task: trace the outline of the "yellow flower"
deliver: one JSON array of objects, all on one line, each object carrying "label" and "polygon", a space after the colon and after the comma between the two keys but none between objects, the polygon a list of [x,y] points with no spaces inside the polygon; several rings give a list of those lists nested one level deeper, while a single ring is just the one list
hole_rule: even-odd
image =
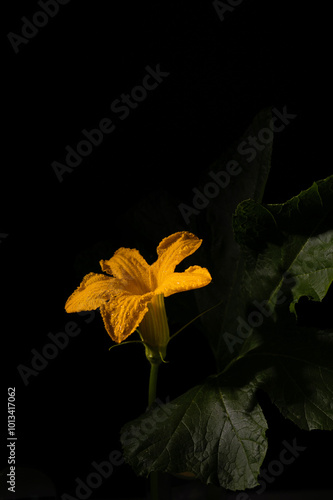
[{"label": "yellow flower", "polygon": [[203,241],[188,232],[178,232],[163,239],[157,248],[158,259],[150,266],[136,249],[122,248],[118,249],[110,260],[100,260],[101,270],[109,275],[90,273],[85,276],[81,284],[67,300],[65,308],[68,313],[92,310],[99,308],[107,331],[110,336],[115,342],[120,343],[135,331],[141,323],[140,334],[143,341],[154,349],[164,353],[169,339],[169,334],[164,305],[164,298],[173,294],[206,286],[212,279],[208,270],[199,266],[192,266],[183,272],[175,272],[175,268],[183,259],[196,251]]}]

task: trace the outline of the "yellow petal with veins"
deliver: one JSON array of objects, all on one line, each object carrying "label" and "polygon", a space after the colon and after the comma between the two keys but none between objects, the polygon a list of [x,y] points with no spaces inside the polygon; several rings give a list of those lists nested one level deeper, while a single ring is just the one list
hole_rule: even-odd
[{"label": "yellow petal with veins", "polygon": [[173,273],[166,277],[165,279],[157,289],[154,293],[163,293],[165,297],[167,297],[175,293],[186,291],[203,287],[209,284],[212,279],[210,274],[208,270],[199,266],[192,266],[183,272],[179,273]]},{"label": "yellow petal with veins", "polygon": [[118,280],[109,276],[93,273],[88,273],[83,279],[80,285],[68,299],[65,305],[66,312],[70,313],[75,312],[95,310],[109,298],[113,289],[118,286]]},{"label": "yellow petal with veins", "polygon": [[143,294],[149,292],[149,283],[148,279],[149,275],[149,266],[137,249],[121,248],[114,253],[113,257],[108,260],[101,260],[100,263],[102,270],[118,279],[126,282],[126,289],[134,294]]},{"label": "yellow petal with veins", "polygon": [[150,271],[151,277],[151,281],[156,288],[162,286],[166,278],[173,273],[175,268],[181,261],[195,252],[200,246],[203,241],[191,233],[183,231],[175,233],[163,239],[157,248],[158,259],[151,267]]},{"label": "yellow petal with veins", "polygon": [[123,292],[117,294],[111,298],[109,302],[105,303],[100,306],[100,310],[104,323],[106,329],[111,338],[117,343],[121,342],[134,332],[141,322],[143,318],[148,311],[148,305],[155,293],[147,293],[143,295],[133,295],[127,292]]}]

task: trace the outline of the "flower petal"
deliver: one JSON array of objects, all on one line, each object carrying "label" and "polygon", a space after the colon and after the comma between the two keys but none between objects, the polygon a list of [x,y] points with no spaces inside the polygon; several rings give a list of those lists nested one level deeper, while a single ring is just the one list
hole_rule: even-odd
[{"label": "flower petal", "polygon": [[203,241],[191,233],[183,231],[175,233],[163,239],[157,248],[158,260],[152,265],[150,270],[152,289],[162,286],[165,279],[174,272],[175,267],[185,258],[194,253],[200,246]]},{"label": "flower petal", "polygon": [[108,260],[101,260],[100,264],[103,271],[111,274],[118,279],[126,281],[126,289],[134,294],[143,294],[149,292],[149,284],[148,280],[149,270],[149,266],[137,249],[121,248],[117,250],[112,258]]},{"label": "flower petal", "polygon": [[122,292],[112,297],[110,301],[101,305],[100,310],[104,323],[106,329],[111,338],[116,342],[119,343],[126,339],[130,334],[134,332],[141,322],[143,318],[148,311],[148,303],[152,300],[154,293],[149,293],[142,295],[133,295],[127,292]]},{"label": "flower petal", "polygon": [[212,279],[210,274],[208,270],[199,266],[192,266],[188,268],[188,269],[181,273],[174,273],[170,275],[163,281],[162,285],[158,287],[155,293],[163,293],[165,297],[167,297],[175,293],[186,291],[203,287],[209,284]]},{"label": "flower petal", "polygon": [[94,310],[110,298],[111,292],[117,284],[119,280],[104,275],[93,273],[88,273],[83,279],[80,285],[67,300],[65,307],[67,313],[85,311]]}]

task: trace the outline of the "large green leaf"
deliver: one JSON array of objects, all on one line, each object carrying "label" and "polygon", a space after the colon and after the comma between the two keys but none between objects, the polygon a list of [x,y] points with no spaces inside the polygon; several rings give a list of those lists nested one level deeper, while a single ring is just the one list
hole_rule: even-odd
[{"label": "large green leaf", "polygon": [[[225,352],[229,351],[234,357],[245,353],[248,349],[253,348],[253,343],[246,341],[254,332],[261,318],[269,317],[276,318],[278,307],[281,315],[281,304],[290,306],[290,310],[295,311],[295,305],[302,295],[315,300],[323,300],[333,279],[333,260],[332,256],[333,238],[332,224],[333,198],[333,175],[325,180],[313,184],[313,186],[281,205],[263,205],[253,200],[246,200],[238,205],[233,219],[235,238],[242,249],[242,276],[229,296],[230,310],[222,320],[219,330],[220,341],[217,353],[218,365],[221,370],[225,365]],[[214,310],[209,316],[215,315]],[[286,318],[287,323],[292,318]]]},{"label": "large green leaf", "polygon": [[291,310],[295,312],[295,305],[301,297],[306,296],[315,301],[322,301],[326,294],[333,280],[333,230],[331,230],[312,238],[309,238],[302,248],[298,256],[290,267],[289,271],[295,279],[295,284],[292,289],[292,293],[293,299],[290,306]]},{"label": "large green leaf", "polygon": [[126,459],[138,474],[147,475],[153,471],[162,471],[172,473],[190,472],[203,482],[217,484],[233,490],[253,487],[258,484],[257,479],[260,467],[266,453],[267,445],[265,434],[267,427],[265,418],[259,405],[255,400],[253,384],[241,385],[237,379],[230,380],[225,376],[211,377],[204,384],[193,388],[161,409],[157,405],[140,417],[135,422],[131,422],[123,428],[121,437]]},{"label": "large green leaf", "polygon": [[278,205],[267,205],[270,211],[279,225],[281,232],[298,235],[298,244],[303,243],[297,255],[293,260],[288,271],[295,279],[295,283],[291,290],[293,299],[290,306],[291,311],[295,311],[295,305],[303,295],[313,300],[320,301],[324,298],[333,279],[333,175],[328,178],[314,183],[309,189],[304,191],[284,204]]},{"label": "large green leaf", "polygon": [[297,330],[286,331],[282,335],[275,329],[271,320],[267,320],[261,333],[265,338],[259,347],[231,366],[229,370],[217,376],[211,377],[205,383],[190,390],[167,405],[155,406],[136,420],[123,427],[121,438],[126,460],[139,475],[147,475],[154,470],[175,473],[189,472],[205,483],[211,483],[233,490],[241,490],[255,486],[267,447],[265,433],[267,425],[255,393],[258,388],[265,390],[284,415],[304,429],[333,430],[333,333]]},{"label": "large green leaf", "polygon": [[[257,382],[269,395],[271,399],[285,417],[291,420],[302,429],[309,430],[317,429],[322,430],[333,430],[333,332],[315,332],[314,329],[296,328],[292,330],[283,330],[283,334],[274,328],[272,335],[265,331],[265,340],[259,348],[250,352],[245,360],[247,364],[255,365],[263,370],[257,378]],[[266,370],[262,369],[267,366]]]}]

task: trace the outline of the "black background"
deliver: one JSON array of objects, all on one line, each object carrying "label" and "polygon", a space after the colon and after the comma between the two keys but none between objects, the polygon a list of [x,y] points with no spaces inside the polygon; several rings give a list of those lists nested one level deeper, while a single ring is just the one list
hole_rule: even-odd
[{"label": "black background", "polygon": [[[303,2],[245,0],[221,21],[211,1],[82,2],[71,0],[15,54],[7,33],[21,34],[24,16],[31,20],[40,7],[36,1],[3,1],[5,26],[3,30],[3,149],[1,175],[1,233],[9,235],[0,242],[3,368],[2,413],[6,406],[6,386],[17,387],[17,459],[21,467],[32,467],[51,477],[59,497],[65,492],[75,497],[75,477],[84,480],[92,470],[91,462],[106,460],[112,450],[120,449],[119,428],[145,410],[149,366],[138,346],[126,346],[109,352],[110,341],[97,311],[92,323],[85,323],[85,318],[64,313],[64,303],[87,271],[98,272],[98,259],[108,259],[119,246],[139,247],[140,229],[128,223],[137,203],[162,189],[179,202],[190,203],[201,172],[208,167],[232,141],[238,138],[256,113],[266,106],[285,107],[298,117],[275,139],[271,173],[265,194],[266,202],[282,202],[331,172],[330,140],[327,119],[331,112],[329,84],[328,6],[317,7]],[[282,418],[263,396],[264,411],[271,425],[269,460],[277,457],[284,439],[296,439],[308,449],[269,488],[273,489],[298,489],[329,488],[331,466],[324,452],[333,445],[332,433],[302,432]],[[159,393],[162,400],[179,395],[211,372],[211,354],[194,325],[169,350],[170,365],[161,367]],[[55,161],[64,163],[68,145],[74,148],[83,137],[81,130],[96,128],[102,118],[112,118],[117,128],[59,183],[51,164]],[[49,341],[46,334],[61,332],[69,320],[77,321],[82,331],[25,386],[16,368],[20,364],[30,366],[32,348],[40,352]],[[148,65],[170,74],[123,121],[109,109],[112,102],[142,83]],[[92,498],[126,498],[145,495],[145,481],[137,478],[127,465],[120,465],[100,488],[93,492]],[[328,312],[332,299],[328,297],[321,306],[307,307],[302,318],[305,323]],[[160,226],[145,258],[152,262],[161,233],[170,234]],[[2,450],[6,435],[6,421],[2,425]],[[179,214],[179,230],[188,228]]]}]

